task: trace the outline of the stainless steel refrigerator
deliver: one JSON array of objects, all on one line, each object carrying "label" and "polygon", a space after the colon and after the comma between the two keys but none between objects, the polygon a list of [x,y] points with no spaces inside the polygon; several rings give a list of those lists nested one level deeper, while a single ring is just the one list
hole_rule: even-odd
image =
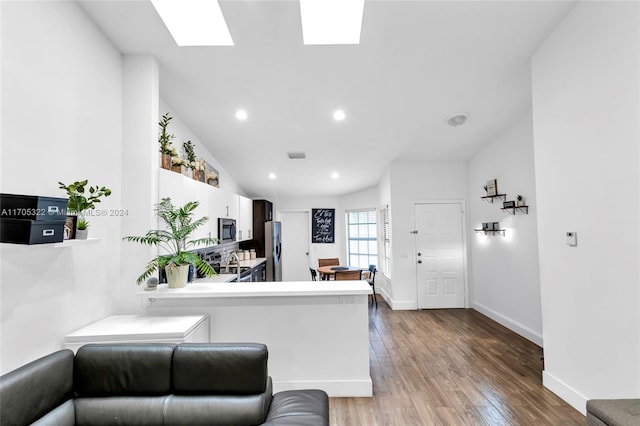
[{"label": "stainless steel refrigerator", "polygon": [[266,281],[282,281],[281,249],[281,223],[273,221],[264,221],[265,229],[265,256],[267,260],[266,264],[267,268],[267,272]]}]

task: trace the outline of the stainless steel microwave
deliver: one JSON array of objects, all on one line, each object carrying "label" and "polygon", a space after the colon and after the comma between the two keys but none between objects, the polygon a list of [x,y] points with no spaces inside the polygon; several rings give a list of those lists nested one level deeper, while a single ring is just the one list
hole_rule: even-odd
[{"label": "stainless steel microwave", "polygon": [[235,242],[236,240],[236,220],[228,218],[218,218],[218,236],[220,243]]}]

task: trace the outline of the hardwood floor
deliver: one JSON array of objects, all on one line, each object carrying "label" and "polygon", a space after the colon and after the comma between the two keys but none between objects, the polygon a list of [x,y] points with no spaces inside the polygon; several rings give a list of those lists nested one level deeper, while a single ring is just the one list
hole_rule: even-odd
[{"label": "hardwood floor", "polygon": [[330,418],[332,426],[377,425],[389,426],[444,425],[585,425],[585,417],[541,385],[542,349],[476,311],[469,309],[412,311],[392,311],[380,297],[378,310],[370,306],[370,362],[374,398],[330,398]]}]

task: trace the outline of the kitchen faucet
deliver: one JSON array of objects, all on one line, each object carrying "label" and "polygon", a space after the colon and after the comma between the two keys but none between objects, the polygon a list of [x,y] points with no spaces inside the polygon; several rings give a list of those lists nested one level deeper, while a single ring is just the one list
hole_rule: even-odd
[{"label": "kitchen faucet", "polygon": [[235,259],[236,264],[237,278],[237,283],[241,282],[241,269],[239,263],[239,259],[238,255],[234,252],[232,251],[227,257],[226,271],[229,272],[229,267],[230,261],[231,259]]}]

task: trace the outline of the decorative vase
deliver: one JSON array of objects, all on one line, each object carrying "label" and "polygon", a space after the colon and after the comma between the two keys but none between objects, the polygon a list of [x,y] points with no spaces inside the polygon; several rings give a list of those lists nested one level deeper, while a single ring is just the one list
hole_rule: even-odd
[{"label": "decorative vase", "polygon": [[199,181],[205,183],[205,172],[204,170],[200,170],[199,173]]},{"label": "decorative vase", "polygon": [[172,166],[171,157],[171,155],[169,154],[162,154],[161,157],[161,167],[164,169],[170,170]]},{"label": "decorative vase", "polygon": [[172,164],[171,168],[170,170],[174,172],[182,174],[182,166],[178,164],[176,165]]},{"label": "decorative vase", "polygon": [[76,228],[75,239],[84,240],[86,240],[88,237],[88,230],[86,229],[83,230],[77,229]]},{"label": "decorative vase", "polygon": [[200,171],[196,169],[192,169],[192,179],[199,181],[200,179]]},{"label": "decorative vase", "polygon": [[181,288],[186,286],[188,278],[189,265],[182,265],[178,266],[169,266],[165,267],[166,274],[168,286],[170,288]]},{"label": "decorative vase", "polygon": [[525,205],[524,199],[520,200],[516,200],[516,205],[517,207],[521,207]]}]

